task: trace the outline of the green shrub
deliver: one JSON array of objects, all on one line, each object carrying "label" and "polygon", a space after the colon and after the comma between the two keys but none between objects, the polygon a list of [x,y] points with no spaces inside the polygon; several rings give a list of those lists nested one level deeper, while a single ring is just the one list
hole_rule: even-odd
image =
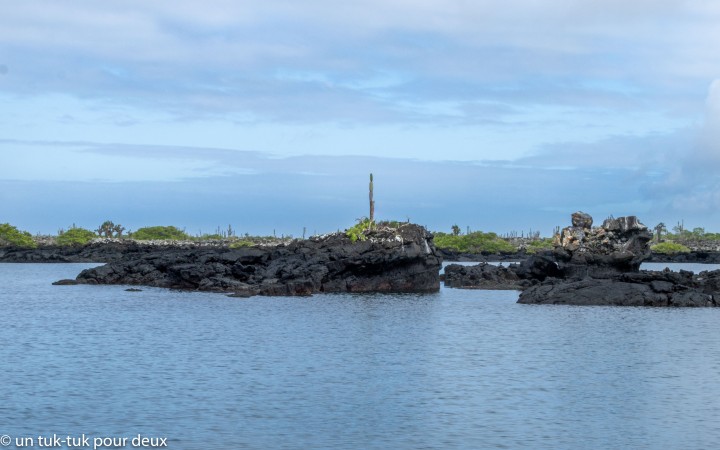
[{"label": "green shrub", "polygon": [[189,240],[192,238],[183,231],[173,226],[153,226],[151,227],[143,227],[130,234],[130,238],[138,240]]},{"label": "green shrub", "polygon": [[526,253],[534,254],[540,251],[550,250],[554,247],[552,238],[545,238],[541,239],[533,240],[526,246]]},{"label": "green shrub", "polygon": [[375,223],[368,218],[361,218],[363,219],[358,219],[358,223],[352,227],[345,230],[346,235],[352,242],[363,241],[367,239],[367,232],[371,230],[376,226]]},{"label": "green shrub", "polygon": [[0,224],[0,245],[11,245],[20,247],[33,248],[37,246],[36,242],[32,239],[32,235],[26,231],[21,231],[8,223]]},{"label": "green shrub", "polygon": [[437,248],[451,250],[462,253],[479,253],[483,252],[490,253],[511,253],[517,251],[517,248],[503,239],[493,232],[486,233],[478,231],[463,235],[456,235],[439,232],[435,234],[434,241]]},{"label": "green shrub", "polygon": [[651,246],[651,251],[658,253],[666,254],[685,253],[690,252],[689,248],[681,244],[667,241]]},{"label": "green shrub", "polygon": [[57,244],[62,246],[81,245],[85,245],[97,236],[94,232],[80,227],[73,227],[59,234],[57,238]]}]

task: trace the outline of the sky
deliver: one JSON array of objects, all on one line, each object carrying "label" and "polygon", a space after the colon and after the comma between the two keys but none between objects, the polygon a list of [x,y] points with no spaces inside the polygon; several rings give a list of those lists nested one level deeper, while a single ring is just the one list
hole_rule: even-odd
[{"label": "sky", "polygon": [[301,236],[347,228],[368,213],[368,175],[373,172],[377,218],[414,221],[438,232],[457,224],[464,230],[550,234],[555,226],[569,226],[571,212],[583,210],[600,222],[610,216],[636,215],[649,227],[661,222],[720,232],[720,3],[714,0],[597,0],[361,0],[357,2],[269,0],[152,0],[25,0],[4,5],[0,20],[0,223],[8,222],[32,233],[53,234],[74,224],[93,229],[107,219],[131,229],[156,225],[174,225],[196,235],[231,226],[239,233]]}]

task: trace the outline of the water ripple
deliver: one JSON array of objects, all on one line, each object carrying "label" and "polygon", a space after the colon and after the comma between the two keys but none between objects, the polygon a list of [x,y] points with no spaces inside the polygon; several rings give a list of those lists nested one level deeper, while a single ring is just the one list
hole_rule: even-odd
[{"label": "water ripple", "polygon": [[101,436],[168,436],[170,448],[333,449],[530,448],[534,449],[621,448],[716,448],[720,443],[720,425],[715,418],[720,410],[720,341],[715,336],[720,312],[713,309],[669,309],[517,305],[517,292],[444,290],[429,295],[325,295],[308,298],[264,298],[236,299],[214,294],[175,292],[151,288],[131,294],[119,286],[50,286],[51,281],[74,276],[84,265],[28,265],[0,264],[0,301],[5,325],[0,329],[0,354],[5,364],[0,393],[0,432],[15,436],[61,433]]}]

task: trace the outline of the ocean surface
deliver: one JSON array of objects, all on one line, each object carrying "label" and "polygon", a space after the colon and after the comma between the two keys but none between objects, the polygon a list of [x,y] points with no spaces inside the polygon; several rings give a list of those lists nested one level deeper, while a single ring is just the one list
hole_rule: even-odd
[{"label": "ocean surface", "polygon": [[[230,298],[219,294],[187,293],[151,288],[129,293],[120,286],[51,286],[52,281],[73,277],[89,264],[0,264],[0,443],[9,448],[40,448],[40,437],[62,438],[59,448],[135,448],[132,438],[154,438],[156,449],[164,438],[170,449],[720,449],[720,309],[671,309],[516,305],[517,292],[442,289],[439,293],[426,295],[319,295],[309,298]],[[68,440],[84,434],[88,444]]]}]

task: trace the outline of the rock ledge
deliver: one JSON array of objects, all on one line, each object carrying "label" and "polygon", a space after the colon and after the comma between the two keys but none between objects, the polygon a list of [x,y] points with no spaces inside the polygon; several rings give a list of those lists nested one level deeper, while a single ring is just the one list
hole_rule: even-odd
[{"label": "rock ledge", "polygon": [[442,260],[433,243],[432,236],[422,227],[412,224],[402,224],[396,228],[385,227],[368,232],[366,241],[353,242],[341,232],[273,247],[254,246],[234,249],[154,247],[146,248],[141,252],[128,253],[103,266],[85,270],[78,275],[77,282],[84,284],[112,284],[152,286],[175,289],[233,293],[238,298],[256,295],[275,296],[302,296],[320,292],[435,292],[439,290],[439,271]]},{"label": "rock ledge", "polygon": [[648,271],[639,271],[640,264],[650,256],[649,243],[653,234],[634,216],[611,218],[604,221],[600,227],[592,227],[593,221],[591,216],[582,212],[572,214],[572,226],[564,228],[555,239],[555,250],[530,257],[519,264],[501,267],[484,264],[473,266],[448,265],[445,270],[445,284],[449,287],[484,289],[513,289],[522,290],[518,302],[526,304],[553,304],[586,305],[716,307],[720,305],[720,271],[706,271],[694,276],[692,272]]}]

